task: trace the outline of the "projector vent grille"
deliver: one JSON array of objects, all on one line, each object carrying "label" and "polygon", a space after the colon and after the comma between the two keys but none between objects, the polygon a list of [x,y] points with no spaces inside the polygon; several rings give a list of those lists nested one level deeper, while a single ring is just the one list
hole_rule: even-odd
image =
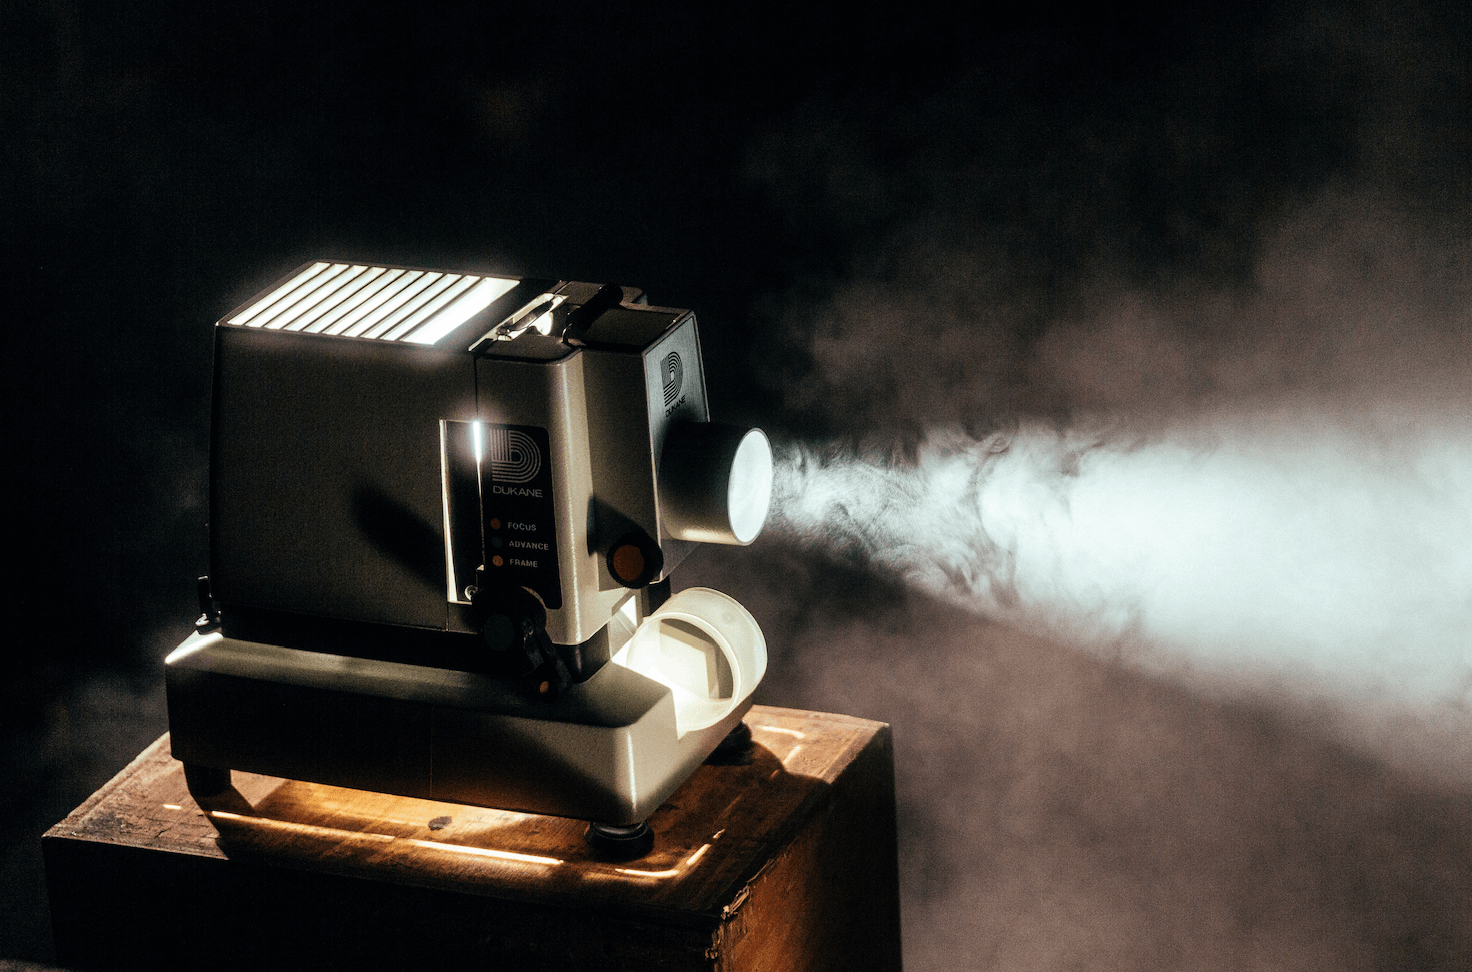
[{"label": "projector vent grille", "polygon": [[483,276],[319,261],[307,267],[275,289],[263,295],[226,320],[227,324],[425,344],[434,343],[513,288],[517,280]]}]

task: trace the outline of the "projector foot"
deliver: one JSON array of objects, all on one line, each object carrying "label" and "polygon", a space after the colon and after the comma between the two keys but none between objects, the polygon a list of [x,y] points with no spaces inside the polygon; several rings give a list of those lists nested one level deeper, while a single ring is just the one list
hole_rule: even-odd
[{"label": "projector foot", "polygon": [[609,860],[625,861],[644,856],[652,849],[654,836],[646,821],[630,825],[614,825],[591,822],[585,834],[585,840],[602,857]]},{"label": "projector foot", "polygon": [[717,746],[706,760],[706,764],[727,766],[738,765],[750,765],[753,757],[753,738],[750,730],[744,721],[740,721]]},{"label": "projector foot", "polygon": [[231,770],[185,763],[183,768],[187,787],[190,793],[197,801],[220,795],[232,789]]}]

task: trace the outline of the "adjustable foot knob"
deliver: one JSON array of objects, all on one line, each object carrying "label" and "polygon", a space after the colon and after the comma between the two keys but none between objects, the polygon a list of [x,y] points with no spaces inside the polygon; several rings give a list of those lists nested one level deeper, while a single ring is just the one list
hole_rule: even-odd
[{"label": "adjustable foot knob", "polygon": [[231,770],[185,763],[183,767],[187,788],[196,802],[223,794],[232,789]]},{"label": "adjustable foot knob", "polygon": [[585,834],[585,841],[602,857],[609,860],[627,861],[644,856],[652,849],[654,838],[653,831],[645,821],[630,825],[614,825],[591,822]]},{"label": "adjustable foot knob", "polygon": [[706,759],[706,764],[722,766],[750,765],[753,758],[754,743],[751,731],[744,721],[739,721],[735,726],[717,746]]}]

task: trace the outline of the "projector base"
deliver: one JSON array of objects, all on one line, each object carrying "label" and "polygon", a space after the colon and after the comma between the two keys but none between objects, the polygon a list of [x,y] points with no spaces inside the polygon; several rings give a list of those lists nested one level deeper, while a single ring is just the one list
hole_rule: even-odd
[{"label": "projector base", "polygon": [[166,684],[174,754],[186,765],[191,794],[202,804],[229,790],[230,769],[419,798],[569,817],[615,825],[634,825],[646,820],[729,734],[751,706],[750,691],[714,724],[679,733],[672,689],[613,661],[551,702],[533,698],[512,681],[479,674],[319,653],[231,639],[217,632],[193,635],[166,659]]},{"label": "projector base", "polygon": [[182,765],[171,757],[169,736],[163,737],[42,839],[59,963],[70,968],[196,970],[205,955],[213,972],[253,969],[446,969],[755,970],[900,969],[892,748],[887,725],[841,716],[754,706],[747,718],[755,743],[747,765],[703,765],[648,820],[657,840],[651,855],[631,865],[604,861],[587,848],[580,821],[407,798],[235,772],[236,810],[203,811],[189,796]]}]

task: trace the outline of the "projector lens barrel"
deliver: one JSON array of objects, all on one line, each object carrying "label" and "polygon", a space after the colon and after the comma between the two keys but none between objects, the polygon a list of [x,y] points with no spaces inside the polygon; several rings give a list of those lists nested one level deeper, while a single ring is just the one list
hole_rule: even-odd
[{"label": "projector lens barrel", "polygon": [[748,545],[760,533],[769,511],[773,478],[773,459],[769,443],[763,431],[716,423],[686,423],[671,428],[666,439],[659,470],[659,493],[662,523],[669,535],[681,540],[738,545]]}]

